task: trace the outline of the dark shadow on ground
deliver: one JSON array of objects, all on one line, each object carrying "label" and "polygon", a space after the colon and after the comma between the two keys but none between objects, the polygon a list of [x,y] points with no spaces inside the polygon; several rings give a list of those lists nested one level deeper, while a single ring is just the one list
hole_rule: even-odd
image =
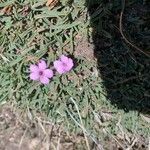
[{"label": "dark shadow on ground", "polygon": [[[108,0],[87,0],[86,4],[89,12],[91,25],[93,29],[93,43],[95,47],[94,52],[96,59],[97,57],[98,68],[103,80],[103,83],[107,91],[107,97],[113,105],[117,106],[120,109],[124,109],[125,111],[136,110],[140,112],[143,111],[146,113],[150,113],[150,58],[139,52],[132,47],[127,44],[122,37],[119,30],[119,20],[120,14],[122,7],[121,1],[115,0],[113,2]],[[126,4],[125,9],[123,16],[123,31],[130,41],[135,44],[142,49],[146,50],[146,51],[150,50],[150,3],[143,0],[132,0]]]}]

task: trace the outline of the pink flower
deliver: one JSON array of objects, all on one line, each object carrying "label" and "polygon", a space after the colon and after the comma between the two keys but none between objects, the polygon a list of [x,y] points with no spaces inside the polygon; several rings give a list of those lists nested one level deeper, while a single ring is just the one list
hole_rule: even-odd
[{"label": "pink flower", "polygon": [[74,63],[73,65],[73,60],[72,59],[67,57],[67,56],[62,55],[58,61],[57,59],[54,63],[54,67],[57,71],[59,74],[63,74],[70,71],[73,67]]},{"label": "pink flower", "polygon": [[47,66],[45,61],[43,60],[42,60],[37,64],[39,65],[30,65],[30,79],[39,81],[44,84],[48,84],[49,83],[49,79],[53,77],[53,71],[49,69],[47,69]]}]

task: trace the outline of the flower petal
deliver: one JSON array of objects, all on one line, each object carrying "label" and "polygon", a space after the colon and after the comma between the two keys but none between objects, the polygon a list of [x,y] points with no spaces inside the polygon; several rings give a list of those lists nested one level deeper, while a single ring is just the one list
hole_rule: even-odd
[{"label": "flower petal", "polygon": [[45,61],[44,60],[40,60],[40,62],[38,64],[39,69],[43,70],[47,68],[47,65]]},{"label": "flower petal", "polygon": [[53,71],[49,69],[45,69],[47,70],[44,70],[44,75],[48,78],[52,78],[53,76]]},{"label": "flower petal", "polygon": [[32,72],[34,73],[30,73],[30,79],[33,80],[38,80],[39,79],[39,75],[38,72]]},{"label": "flower petal", "polygon": [[66,71],[70,71],[73,67],[74,66],[73,62],[74,61],[70,58],[69,57],[67,65],[65,69]]},{"label": "flower petal", "polygon": [[38,72],[39,70],[38,66],[36,65],[30,65],[30,72]]},{"label": "flower petal", "polygon": [[61,61],[60,60],[56,60],[55,62],[54,60],[54,67],[57,71],[60,75],[61,74],[65,73],[64,67]]},{"label": "flower petal", "polygon": [[68,63],[68,57],[64,55],[61,55],[60,60],[65,63]]},{"label": "flower petal", "polygon": [[49,83],[49,79],[45,76],[41,76],[40,78],[40,82],[44,84],[48,84]]}]

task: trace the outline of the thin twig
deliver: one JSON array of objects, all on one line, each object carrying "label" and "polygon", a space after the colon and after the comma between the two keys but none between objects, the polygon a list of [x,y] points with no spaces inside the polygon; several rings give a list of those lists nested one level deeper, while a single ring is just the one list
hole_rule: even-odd
[{"label": "thin twig", "polygon": [[120,16],[119,24],[119,28],[121,35],[125,41],[127,43],[138,51],[142,53],[148,57],[150,57],[150,55],[148,53],[144,52],[145,51],[139,48],[135,45],[130,42],[126,37],[123,32],[122,22],[123,18],[123,15],[125,7],[125,0],[123,0],[123,4],[122,9]]}]

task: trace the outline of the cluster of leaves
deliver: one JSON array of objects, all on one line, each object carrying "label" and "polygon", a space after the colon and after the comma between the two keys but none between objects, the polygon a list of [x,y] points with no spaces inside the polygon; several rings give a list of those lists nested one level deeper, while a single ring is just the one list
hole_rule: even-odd
[{"label": "cluster of leaves", "polygon": [[[83,17],[85,9],[82,1],[73,3],[70,8],[70,3],[66,3],[62,3],[53,9],[48,8],[43,1],[6,1],[1,3],[0,6],[1,10],[8,6],[12,8],[10,12],[5,12],[1,11],[0,17],[1,29],[0,37],[1,49],[0,62],[1,60],[0,69],[1,72],[0,77],[1,82],[0,87],[0,101],[3,102],[9,100],[21,107],[21,108],[41,111],[42,110],[46,112],[48,116],[52,117],[56,120],[63,119],[63,116],[68,117],[65,109],[70,97],[77,99],[84,111],[89,107],[86,103],[93,103],[91,97],[99,99],[100,94],[98,89],[102,89],[100,84],[92,85],[97,79],[90,70],[96,65],[94,64],[90,64],[83,59],[74,58],[76,65],[74,71],[71,72],[64,76],[57,76],[48,86],[43,86],[35,82],[29,81],[29,64],[37,62],[41,58],[46,58],[48,61],[48,65],[63,53],[73,55],[74,42],[73,39],[78,34],[86,33],[88,25]],[[68,49],[65,48],[67,44]],[[87,93],[90,91],[91,95]],[[95,90],[98,90],[96,93]]]}]

